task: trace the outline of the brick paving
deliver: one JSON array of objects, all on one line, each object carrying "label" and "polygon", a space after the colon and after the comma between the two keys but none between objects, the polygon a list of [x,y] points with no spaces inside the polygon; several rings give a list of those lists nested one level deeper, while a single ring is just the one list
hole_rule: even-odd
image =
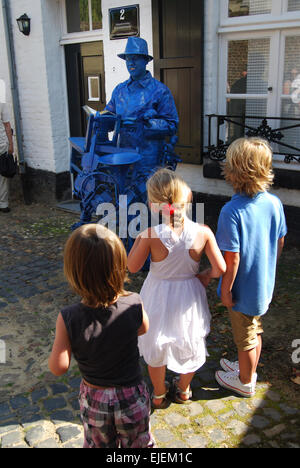
[{"label": "brick paving", "polygon": [[[74,297],[66,285],[62,272],[62,250],[68,231],[67,227],[75,220],[74,216],[51,207],[39,205],[22,206],[14,204],[12,213],[7,215],[1,214],[0,225],[0,343],[5,344],[5,362],[0,359],[0,448],[81,448],[83,441],[77,397],[80,379],[75,362],[65,376],[57,379],[48,372],[47,361],[53,340],[56,317],[61,307],[74,301]],[[217,342],[210,337],[208,341],[209,357],[206,364],[197,373],[192,383],[193,397],[189,405],[181,405],[171,402],[167,409],[154,411],[151,416],[152,431],[159,448],[213,448],[217,447],[282,448],[300,448],[299,405],[295,404],[295,399],[289,400],[280,387],[272,386],[259,377],[255,397],[248,399],[240,398],[219,387],[214,378],[221,352]],[[151,389],[145,366],[141,363],[144,369],[145,378]],[[166,377],[171,381],[173,374],[169,371]],[[300,390],[294,385],[295,392]]]}]

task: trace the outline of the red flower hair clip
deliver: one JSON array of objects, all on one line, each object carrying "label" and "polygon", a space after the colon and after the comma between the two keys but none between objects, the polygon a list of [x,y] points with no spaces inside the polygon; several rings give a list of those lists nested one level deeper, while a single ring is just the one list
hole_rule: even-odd
[{"label": "red flower hair clip", "polygon": [[173,205],[171,204],[165,204],[162,209],[162,213],[163,211],[164,215],[169,216],[173,216],[175,213],[175,209]]}]

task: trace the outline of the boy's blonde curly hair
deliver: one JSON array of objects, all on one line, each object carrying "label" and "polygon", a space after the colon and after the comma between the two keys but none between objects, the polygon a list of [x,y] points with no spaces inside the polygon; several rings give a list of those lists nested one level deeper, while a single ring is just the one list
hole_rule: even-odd
[{"label": "boy's blonde curly hair", "polygon": [[223,173],[227,182],[230,183],[236,193],[243,193],[250,197],[254,196],[260,192],[267,191],[273,183],[274,177],[272,166],[272,150],[269,144],[266,140],[256,137],[249,138],[240,138],[234,141],[229,147],[226,154],[226,161],[223,167]]}]

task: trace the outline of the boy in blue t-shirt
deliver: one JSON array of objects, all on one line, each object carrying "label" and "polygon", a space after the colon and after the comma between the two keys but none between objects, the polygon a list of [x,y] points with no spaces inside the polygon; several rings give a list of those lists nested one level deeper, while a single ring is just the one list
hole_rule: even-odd
[{"label": "boy in blue t-shirt", "polygon": [[254,396],[257,376],[256,371],[262,348],[262,333],[261,316],[267,312],[272,298],[275,282],[277,260],[281,254],[287,229],[282,203],[277,197],[266,192],[273,182],[272,161],[272,150],[267,142],[259,138],[240,138],[232,143],[227,152],[224,173],[226,181],[234,187],[235,195],[221,210],[216,237],[219,247],[223,252],[227,267],[226,272],[220,282],[218,292],[224,305],[228,308],[231,322],[234,340],[238,350],[238,361],[232,362],[222,358],[220,363],[224,371],[217,371],[215,376],[219,385],[246,397]]}]

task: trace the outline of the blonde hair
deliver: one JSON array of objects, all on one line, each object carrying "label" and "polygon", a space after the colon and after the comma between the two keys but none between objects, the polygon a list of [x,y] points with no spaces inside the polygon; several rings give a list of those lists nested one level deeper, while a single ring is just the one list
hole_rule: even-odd
[{"label": "blonde hair", "polygon": [[274,177],[272,166],[272,150],[268,142],[263,139],[255,137],[250,138],[240,138],[234,141],[229,147],[226,154],[226,161],[223,167],[223,173],[227,182],[231,184],[235,192],[239,193],[243,193],[251,197],[255,196],[259,192],[267,191],[273,183]]},{"label": "blonde hair", "polygon": [[66,243],[64,253],[64,274],[71,287],[79,296],[83,298],[85,304],[91,307],[106,307],[115,301],[119,295],[125,295],[124,286],[124,282],[126,279],[127,255],[123,244],[117,235],[105,227],[99,224],[87,224],[76,229],[71,235]]},{"label": "blonde hair", "polygon": [[174,212],[171,212],[170,221],[173,226],[174,226],[175,221],[182,224],[186,210],[187,203],[191,197],[191,190],[184,180],[179,176],[175,174],[175,172],[168,169],[159,169],[147,182],[147,191],[149,203],[154,204],[172,206]]}]

